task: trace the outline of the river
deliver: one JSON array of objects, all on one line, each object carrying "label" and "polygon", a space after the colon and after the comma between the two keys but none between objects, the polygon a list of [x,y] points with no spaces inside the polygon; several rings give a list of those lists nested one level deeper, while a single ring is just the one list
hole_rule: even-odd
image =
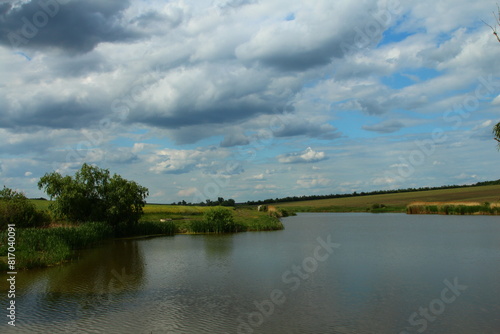
[{"label": "river", "polygon": [[130,240],[113,240],[93,249],[83,251],[78,260],[58,267],[18,272],[16,284],[16,328],[7,325],[7,293],[3,284],[0,300],[4,314],[0,333],[289,333],[455,333],[500,333],[500,218],[490,216],[447,216],[353,213],[309,213],[283,219],[285,230],[272,232],[251,232],[228,235],[182,235]]}]

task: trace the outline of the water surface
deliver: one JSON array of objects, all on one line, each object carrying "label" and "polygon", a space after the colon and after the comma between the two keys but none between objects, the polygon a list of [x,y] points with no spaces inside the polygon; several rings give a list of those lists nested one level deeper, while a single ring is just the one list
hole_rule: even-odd
[{"label": "water surface", "polygon": [[[15,331],[2,320],[0,328],[1,333],[380,333],[500,333],[500,219],[496,217],[474,216],[423,216],[396,214],[329,213],[325,214],[302,214],[284,219],[285,231],[253,232],[221,236],[207,235],[182,235],[135,240],[114,240],[94,249],[84,251],[78,260],[60,267],[20,272],[17,276],[17,319]],[[7,296],[3,287],[0,304],[7,305]]]}]

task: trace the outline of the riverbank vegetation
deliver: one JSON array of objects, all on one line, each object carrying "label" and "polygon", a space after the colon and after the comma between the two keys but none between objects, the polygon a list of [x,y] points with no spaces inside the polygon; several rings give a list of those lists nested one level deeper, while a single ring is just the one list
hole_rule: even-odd
[{"label": "riverbank vegetation", "polygon": [[38,186],[50,196],[50,200],[28,200],[23,194],[4,187],[0,194],[0,266],[7,268],[8,253],[15,255],[15,269],[32,268],[54,265],[71,259],[81,249],[91,247],[106,239],[126,237],[139,237],[161,235],[173,235],[177,233],[230,233],[247,231],[278,230],[284,228],[276,215],[257,212],[249,214],[247,209],[235,211],[234,200],[225,200],[219,196],[218,201],[206,201],[202,207],[171,205],[157,205],[145,206],[149,190],[133,181],[127,180],[116,174],[111,175],[109,170],[85,164],[72,176],[63,176],[56,172],[48,173],[40,179]]},{"label": "riverbank vegetation", "polygon": [[[280,230],[284,228],[280,220],[273,215],[266,212],[258,212],[256,208],[201,207],[170,205],[145,205],[143,215],[136,224],[119,224],[113,226],[105,222],[92,222],[76,223],[65,220],[51,218],[51,211],[44,211],[44,215],[48,216],[50,221],[41,228],[28,228],[16,227],[16,268],[25,269],[43,267],[55,265],[72,260],[77,255],[79,250],[92,247],[107,239],[115,238],[146,237],[166,235],[184,234],[229,233],[251,231],[269,231]],[[3,230],[0,234],[0,269],[6,269],[7,251],[7,231]],[[36,200],[26,200],[37,211],[48,208],[50,201]]]},{"label": "riverbank vegetation", "polygon": [[430,214],[453,215],[500,215],[500,204],[496,203],[492,204],[488,202],[483,203],[475,202],[416,202],[407,206],[407,214]]}]

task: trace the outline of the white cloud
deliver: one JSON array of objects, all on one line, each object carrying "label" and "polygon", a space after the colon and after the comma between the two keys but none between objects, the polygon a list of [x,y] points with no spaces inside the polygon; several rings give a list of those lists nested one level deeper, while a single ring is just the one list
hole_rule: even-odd
[{"label": "white cloud", "polygon": [[321,161],[327,159],[325,152],[318,152],[313,150],[312,148],[308,147],[305,151],[286,154],[278,156],[278,161],[281,163],[312,163]]},{"label": "white cloud", "polygon": [[332,180],[324,177],[318,176],[314,177],[308,176],[303,176],[302,178],[296,181],[296,184],[302,187],[303,188],[321,188],[330,186],[332,184]]},{"label": "white cloud", "polygon": [[197,193],[198,189],[194,187],[189,187],[191,188],[183,189],[177,192],[177,195],[181,197],[188,197],[193,195]]},{"label": "white cloud", "polygon": [[182,174],[187,173],[195,169],[203,170],[218,169],[223,170],[224,166],[220,164],[220,160],[227,157],[228,153],[222,150],[213,148],[205,150],[200,149],[190,150],[164,149],[157,151],[154,155],[149,158],[149,162],[153,164],[149,171],[159,174]]},{"label": "white cloud", "polygon": [[260,174],[254,175],[250,177],[247,178],[247,180],[263,180],[265,179],[265,175],[262,173]]}]

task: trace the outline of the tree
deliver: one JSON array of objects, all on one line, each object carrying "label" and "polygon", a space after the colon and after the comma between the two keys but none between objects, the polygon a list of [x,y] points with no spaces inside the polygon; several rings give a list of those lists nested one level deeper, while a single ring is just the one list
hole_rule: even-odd
[{"label": "tree", "polygon": [[500,122],[496,124],[493,129],[493,133],[495,137],[494,139],[499,143],[498,145],[499,151],[500,149]]},{"label": "tree", "polygon": [[[493,32],[493,34],[496,38],[498,42],[500,42],[500,38],[497,32],[497,27],[500,27],[500,7],[497,3],[497,13],[493,12],[493,14],[495,21],[495,25],[493,26],[483,21],[483,22],[491,28]],[[495,125],[493,129],[494,138],[498,143],[499,141],[498,147],[500,151],[500,122]]]},{"label": "tree", "polygon": [[14,224],[19,228],[44,227],[50,222],[50,216],[46,212],[37,210],[34,204],[29,201],[24,194],[5,187],[0,192],[0,230],[6,230],[9,224]]},{"label": "tree", "polygon": [[146,203],[145,199],[148,195],[148,189],[132,181],[127,180],[116,174],[110,176],[109,170],[85,164],[76,172],[74,177],[62,175],[56,172],[48,173],[43,176],[38,183],[38,187],[46,192],[55,201],[50,207],[58,217],[67,219],[76,222],[103,221],[115,226],[121,223],[130,224],[136,224],[143,212],[143,208]]}]

